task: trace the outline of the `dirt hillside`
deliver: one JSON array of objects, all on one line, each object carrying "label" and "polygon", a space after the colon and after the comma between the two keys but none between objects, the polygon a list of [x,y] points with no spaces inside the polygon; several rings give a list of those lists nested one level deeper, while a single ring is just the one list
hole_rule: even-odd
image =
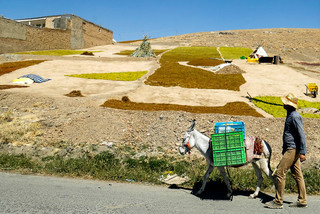
[{"label": "dirt hillside", "polygon": [[[87,50],[91,51],[100,50],[93,56],[70,56],[60,57],[38,56],[20,56],[4,55],[0,56],[0,62],[30,59],[48,59],[49,61],[31,67],[18,70],[0,77],[0,85],[9,84],[12,79],[31,72],[52,79],[46,83],[29,85],[31,87],[0,90],[0,112],[4,126],[1,132],[2,140],[0,147],[2,151],[21,153],[28,153],[40,156],[51,155],[57,153],[64,156],[71,156],[118,147],[129,147],[137,151],[137,155],[169,154],[177,155],[177,148],[180,144],[184,133],[190,125],[193,118],[197,120],[197,129],[209,136],[213,133],[214,122],[233,121],[245,121],[247,136],[260,136],[270,143],[273,150],[272,167],[277,164],[281,155],[281,142],[284,118],[274,118],[264,112],[259,112],[266,117],[262,118],[247,116],[234,116],[218,114],[197,114],[178,111],[161,111],[153,112],[121,110],[101,107],[105,100],[113,98],[119,99],[123,96],[129,96],[132,101],[139,102],[180,104],[185,105],[220,106],[226,103],[236,101],[246,102],[253,106],[245,96],[249,90],[252,96],[263,95],[282,96],[290,91],[298,93],[299,98],[319,102],[319,98],[314,99],[303,95],[305,81],[316,81],[320,86],[320,72],[319,68],[320,50],[319,29],[263,29],[216,32],[206,32],[161,38],[151,40],[151,44],[154,49],[169,49],[180,46],[234,46],[254,48],[261,43],[269,55],[280,55],[286,64],[277,66],[273,65],[250,66],[239,60],[233,63],[245,72],[244,77],[247,81],[239,92],[233,92],[226,90],[209,90],[156,87],[147,86],[143,84],[144,79],[128,83],[117,81],[87,80],[66,77],[65,74],[75,74],[93,72],[119,72],[149,70],[148,76],[159,67],[158,58],[152,59],[139,59],[116,55],[121,50],[135,49],[139,43],[114,45],[95,47]],[[310,167],[320,167],[320,144],[319,119],[304,119],[304,126],[307,138],[308,160],[304,165]],[[64,96],[75,90],[80,91],[83,97],[72,97]]]}]

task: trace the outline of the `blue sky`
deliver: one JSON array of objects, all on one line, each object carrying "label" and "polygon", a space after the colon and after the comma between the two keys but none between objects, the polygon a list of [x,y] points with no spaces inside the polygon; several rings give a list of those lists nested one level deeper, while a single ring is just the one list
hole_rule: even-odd
[{"label": "blue sky", "polygon": [[17,19],[66,14],[73,14],[102,26],[113,31],[115,40],[120,41],[142,39],[144,35],[153,38],[199,32],[246,29],[283,28],[320,28],[320,0],[271,0],[265,1],[225,0],[112,0],[56,0],[52,1],[40,0],[0,0],[0,15],[10,19]]}]

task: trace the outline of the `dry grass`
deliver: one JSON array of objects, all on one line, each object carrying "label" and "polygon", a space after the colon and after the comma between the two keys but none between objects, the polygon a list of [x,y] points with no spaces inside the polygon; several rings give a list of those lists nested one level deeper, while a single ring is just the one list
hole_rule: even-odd
[{"label": "dry grass", "polygon": [[[4,63],[0,64],[0,76],[11,72],[19,69],[34,65],[38,64],[47,60],[29,60],[27,61],[9,62]],[[19,88],[28,87],[28,86],[10,85],[0,85],[0,90],[8,89],[13,88]]]},{"label": "dry grass", "polygon": [[112,99],[105,102],[102,106],[105,107],[120,109],[129,110],[152,111],[184,111],[194,113],[216,113],[232,115],[245,115],[257,117],[264,117],[257,112],[247,104],[243,102],[236,102],[228,103],[224,106],[216,107],[194,106],[177,105],[171,104],[165,104],[145,103],[141,103],[131,102],[128,97],[123,97],[121,101]]},{"label": "dry grass", "polygon": [[13,88],[21,88],[30,87],[28,86],[14,85],[0,85],[0,90],[8,89]]},{"label": "dry grass", "polygon": [[210,59],[199,59],[193,60],[188,62],[188,65],[199,66],[216,66],[224,63],[224,61],[222,60],[216,59],[212,59],[208,58]]},{"label": "dry grass", "polygon": [[38,64],[47,60],[29,60],[27,61],[9,62],[4,63],[0,64],[0,76],[13,71],[30,66]]},{"label": "dry grass", "polygon": [[0,142],[6,143],[10,143],[14,145],[19,145],[32,144],[34,143],[37,136],[41,136],[43,134],[42,131],[42,127],[40,123],[36,122],[25,121],[20,118],[15,117],[15,115],[11,112],[13,111],[7,111],[5,112],[0,114]]},{"label": "dry grass", "polygon": [[164,53],[160,60],[161,67],[154,72],[145,82],[145,84],[155,86],[162,86],[167,87],[174,86],[178,86],[186,88],[213,89],[225,89],[239,91],[241,85],[245,83],[245,79],[243,78],[242,74],[215,74],[212,72],[201,69],[180,65],[178,62],[184,61],[193,62],[198,65],[204,65],[199,62],[205,63],[209,61],[214,62],[210,59],[221,57],[215,47],[180,47],[175,49],[168,52]]}]

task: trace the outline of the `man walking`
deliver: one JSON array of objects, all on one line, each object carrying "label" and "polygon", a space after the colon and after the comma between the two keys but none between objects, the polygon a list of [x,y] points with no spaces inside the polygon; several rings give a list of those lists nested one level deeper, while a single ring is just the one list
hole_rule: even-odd
[{"label": "man walking", "polygon": [[276,194],[274,200],[266,203],[265,207],[273,209],[283,209],[283,200],[285,185],[286,174],[289,169],[291,170],[293,178],[294,178],[297,184],[298,190],[298,200],[295,202],[289,205],[289,207],[307,207],[306,192],[305,184],[301,168],[301,162],[306,161],[306,148],[305,135],[303,129],[302,118],[300,114],[296,111],[297,107],[298,98],[291,93],[286,96],[281,98],[283,103],[283,107],[287,110],[287,114],[284,128],[283,137],[283,148],[282,152],[283,156],[277,168],[276,175]]}]

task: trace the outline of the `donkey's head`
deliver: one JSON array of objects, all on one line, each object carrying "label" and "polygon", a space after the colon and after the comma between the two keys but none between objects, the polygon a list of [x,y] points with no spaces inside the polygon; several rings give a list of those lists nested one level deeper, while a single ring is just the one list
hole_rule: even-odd
[{"label": "donkey's head", "polygon": [[179,147],[179,151],[181,155],[183,155],[189,152],[193,148],[195,144],[195,140],[193,136],[192,137],[193,133],[196,124],[196,120],[194,120],[193,119],[192,124],[187,131],[184,136],[181,146]]}]

